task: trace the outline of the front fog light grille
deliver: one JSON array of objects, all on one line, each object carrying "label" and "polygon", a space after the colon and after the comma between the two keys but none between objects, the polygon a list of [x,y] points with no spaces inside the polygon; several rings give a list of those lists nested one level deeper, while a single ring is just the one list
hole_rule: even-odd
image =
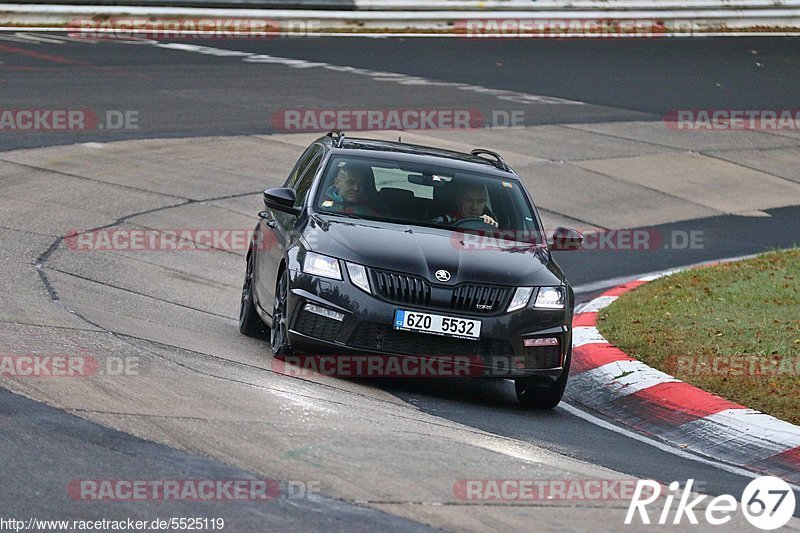
[{"label": "front fog light grille", "polygon": [[[342,322],[338,320],[312,312],[309,308],[311,304],[307,304],[299,314],[294,326],[294,328],[298,333],[323,340],[335,340],[341,330]],[[317,308],[324,309],[319,306],[312,306]],[[342,313],[336,313],[343,317]]]},{"label": "front fog light grille", "polygon": [[557,368],[562,366],[561,357],[561,345],[550,345],[548,346],[524,346],[525,367],[531,369],[544,369]]}]

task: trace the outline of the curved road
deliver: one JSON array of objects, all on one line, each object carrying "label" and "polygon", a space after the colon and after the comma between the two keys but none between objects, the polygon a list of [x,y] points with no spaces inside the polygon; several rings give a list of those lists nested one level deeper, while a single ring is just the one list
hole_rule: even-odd
[{"label": "curved road", "polygon": [[[80,252],[62,238],[72,230],[96,228],[251,228],[263,188],[278,184],[313,134],[275,131],[274,114],[297,109],[478,109],[484,114],[522,112],[521,128],[403,132],[403,140],[466,149],[480,144],[501,151],[527,182],[548,223],[598,229],[645,228],[659,246],[646,250],[594,249],[558,257],[584,301],[615,278],[795,244],[800,225],[798,131],[690,132],[669,130],[660,119],[670,109],[718,107],[752,109],[791,107],[796,100],[798,43],[792,39],[592,42],[334,39],[130,43],[78,42],[56,34],[0,33],[0,83],[8,109],[89,109],[99,116],[134,111],[136,130],[0,132],[0,232],[3,236],[0,354],[69,354],[96,360],[106,375],[59,379],[4,377],[0,417],[6,477],[0,503],[20,518],[165,518],[163,503],[76,501],[66,487],[81,479],[282,479],[281,496],[272,502],[169,502],[170,516],[223,517],[234,531],[258,531],[301,521],[307,529],[442,528],[584,529],[589,521],[600,530],[619,531],[629,500],[527,502],[512,505],[460,499],[454,487],[468,479],[523,479],[562,480],[651,478],[665,482],[695,478],[707,494],[740,493],[750,478],[719,465],[698,462],[602,424],[573,397],[553,412],[535,413],[517,407],[510,383],[423,380],[366,382],[282,375],[263,342],[239,336],[235,321],[244,258],[241,248],[175,252]],[[289,498],[292,483],[321,489],[315,498]],[[694,232],[702,244],[686,250],[671,240]],[[125,376],[109,370],[128,363]]]}]

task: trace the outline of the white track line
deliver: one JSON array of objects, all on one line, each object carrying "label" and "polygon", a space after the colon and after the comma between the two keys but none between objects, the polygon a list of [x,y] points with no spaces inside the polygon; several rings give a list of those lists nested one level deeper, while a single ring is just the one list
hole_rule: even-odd
[{"label": "white track line", "polygon": [[[558,406],[573,415],[605,429],[609,430],[676,456],[698,462],[718,468],[732,474],[754,479],[767,475],[743,469],[723,462],[717,461],[689,453],[662,442],[654,440],[629,430],[619,427],[584,411],[563,401]],[[800,491],[800,486],[789,483],[790,487],[796,491]]]}]

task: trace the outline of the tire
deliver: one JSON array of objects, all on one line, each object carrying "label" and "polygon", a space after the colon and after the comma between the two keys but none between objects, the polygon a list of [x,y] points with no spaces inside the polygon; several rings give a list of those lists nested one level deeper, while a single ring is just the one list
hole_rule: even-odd
[{"label": "tire", "polygon": [[254,256],[251,250],[247,256],[247,263],[240,304],[239,323],[239,329],[242,334],[253,337],[260,338],[264,338],[266,334],[266,327],[256,310],[252,291]]},{"label": "tire", "polygon": [[560,402],[564,393],[568,379],[571,360],[572,351],[570,347],[562,373],[555,382],[550,382],[535,378],[521,378],[515,379],[515,389],[517,398],[520,404],[526,407],[538,409],[554,409]]},{"label": "tire", "polygon": [[280,275],[276,286],[275,295],[275,299],[273,307],[273,323],[270,329],[270,342],[272,350],[274,356],[279,358],[288,355],[292,354],[292,348],[289,342],[287,334],[286,320],[288,292],[288,270],[284,269]]}]

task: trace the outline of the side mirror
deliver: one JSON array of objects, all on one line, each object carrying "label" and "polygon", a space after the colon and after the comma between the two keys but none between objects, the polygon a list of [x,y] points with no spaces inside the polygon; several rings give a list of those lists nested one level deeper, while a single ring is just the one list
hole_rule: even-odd
[{"label": "side mirror", "polygon": [[552,241],[548,243],[551,250],[558,251],[568,251],[577,250],[581,248],[583,240],[583,235],[576,230],[570,228],[558,227],[553,234]]},{"label": "side mirror", "polygon": [[272,188],[264,191],[264,203],[267,208],[276,210],[295,215],[299,215],[301,211],[299,208],[293,207],[296,200],[296,195],[294,190],[290,188]]}]

